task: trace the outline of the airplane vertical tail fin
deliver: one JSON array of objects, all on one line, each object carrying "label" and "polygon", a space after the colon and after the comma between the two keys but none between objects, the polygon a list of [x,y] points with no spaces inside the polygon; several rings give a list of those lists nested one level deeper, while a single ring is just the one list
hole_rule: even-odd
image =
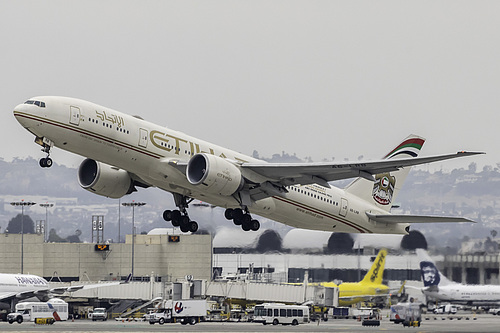
[{"label": "airplane vertical tail fin", "polygon": [[[380,174],[375,175],[375,182],[373,182],[361,177],[356,179],[344,189],[347,192],[353,194],[368,202],[372,203],[385,211],[389,212],[392,206],[391,204],[401,188],[411,168],[412,167],[406,167],[397,171]],[[384,159],[393,159],[413,157],[417,157],[425,141],[424,138],[414,135],[410,135],[384,157]]]},{"label": "airplane vertical tail fin", "polygon": [[434,287],[452,284],[453,282],[449,280],[439,271],[434,262],[428,255],[426,251],[422,249],[416,249],[417,254],[420,262],[419,263],[421,274],[422,280],[424,284],[424,287]]},{"label": "airplane vertical tail fin", "polygon": [[361,282],[363,283],[374,284],[382,284],[383,277],[383,273],[385,266],[385,262],[387,254],[387,253],[386,249],[381,249],[378,254],[372,266],[365,276]]}]

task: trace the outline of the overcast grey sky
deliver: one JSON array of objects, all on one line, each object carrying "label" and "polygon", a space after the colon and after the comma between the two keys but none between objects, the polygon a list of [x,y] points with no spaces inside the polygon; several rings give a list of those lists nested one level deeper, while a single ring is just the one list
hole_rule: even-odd
[{"label": "overcast grey sky", "polygon": [[[316,160],[335,157],[337,162],[362,155],[368,159],[380,158],[409,133],[415,133],[427,138],[422,155],[454,152],[461,149],[486,151],[489,155],[461,161],[459,165],[465,167],[474,159],[479,165],[500,162],[498,144],[500,121],[500,1],[117,1],[16,1],[0,1],[0,81],[1,139],[0,156],[8,160],[14,157],[43,157],[31,135],[16,122],[12,114],[13,108],[30,97],[40,95],[58,95],[82,98],[127,113],[140,115],[146,119],[247,154],[256,149],[262,157],[283,151]],[[53,150],[54,162],[76,166],[81,159],[61,150]]]}]

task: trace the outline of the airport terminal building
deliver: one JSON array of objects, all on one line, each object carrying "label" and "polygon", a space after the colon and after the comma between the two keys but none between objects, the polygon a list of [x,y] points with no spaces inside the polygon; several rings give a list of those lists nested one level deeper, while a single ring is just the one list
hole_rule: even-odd
[{"label": "airport terminal building", "polygon": [[132,256],[134,277],[138,278],[155,276],[162,281],[173,281],[191,276],[196,279],[210,280],[212,268],[212,239],[210,235],[185,235],[181,234],[159,235],[135,235],[135,244],[132,255],[132,235],[127,235],[125,243],[98,244],[92,243],[45,243],[43,235],[31,234],[11,234],[5,233],[0,235],[0,265],[3,273],[29,273],[44,277],[48,280],[65,282],[74,281],[84,281],[117,280],[126,278],[132,271]]},{"label": "airport terminal building", "polygon": [[[310,282],[317,282],[338,280],[346,282],[357,282],[368,271],[379,249],[365,244],[361,255],[342,255],[318,253],[299,253],[292,251],[262,253],[232,248],[228,251],[218,246],[229,243],[227,237],[221,240],[208,234],[181,234],[178,230],[170,229],[164,234],[135,235],[135,246],[132,246],[132,235],[127,235],[125,243],[98,244],[94,243],[45,243],[43,235],[31,234],[0,234],[0,263],[3,273],[29,273],[44,277],[49,281],[57,282],[123,280],[133,271],[134,280],[147,282],[153,275],[156,281],[173,282],[187,278],[210,281],[230,276],[246,275],[248,279],[279,283],[291,283],[302,282],[306,273]],[[450,279],[464,283],[499,284],[500,255],[474,256],[442,256],[434,258],[439,267]],[[385,281],[421,281],[417,255],[408,253],[402,256],[397,248],[389,252],[385,266],[384,277]],[[239,238],[235,234],[229,234],[231,239]]]}]

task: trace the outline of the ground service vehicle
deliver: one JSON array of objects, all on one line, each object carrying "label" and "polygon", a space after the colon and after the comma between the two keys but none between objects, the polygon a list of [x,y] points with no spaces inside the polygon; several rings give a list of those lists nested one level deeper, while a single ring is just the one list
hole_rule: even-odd
[{"label": "ground service vehicle", "polygon": [[7,315],[7,321],[11,324],[14,322],[22,323],[24,321],[30,321],[34,322],[37,318],[52,318],[57,321],[64,321],[68,319],[68,304],[62,300],[54,297],[47,302],[21,302],[15,305],[15,312],[14,312]]},{"label": "ground service vehicle", "polygon": [[92,321],[103,320],[101,321],[106,321],[107,319],[107,313],[105,308],[94,308],[93,312],[91,317]]},{"label": "ground service vehicle", "polygon": [[349,317],[349,309],[351,308],[345,307],[335,307],[333,308],[332,309],[332,315],[334,319],[342,318],[344,319],[348,319]]},{"label": "ground service vehicle", "polygon": [[391,306],[390,311],[390,320],[396,324],[404,322],[407,317],[411,317],[419,321],[421,320],[421,311],[420,304],[414,303],[398,303]]},{"label": "ground service vehicle", "polygon": [[158,323],[161,325],[165,323],[174,322],[179,322],[184,325],[187,324],[193,325],[204,319],[207,314],[207,304],[206,300],[183,300],[173,301],[169,300],[162,303],[156,311],[150,313],[147,319],[151,324]]},{"label": "ground service vehicle", "polygon": [[272,323],[274,325],[283,324],[283,325],[287,324],[296,325],[303,323],[307,323],[310,321],[309,316],[309,307],[305,306],[295,305],[287,305],[280,303],[266,303],[255,306],[254,311],[254,322],[264,323],[264,325]]},{"label": "ground service vehicle", "polygon": [[147,314],[146,320],[151,324],[160,323],[158,324],[162,325],[165,323],[170,323],[172,320],[172,314],[171,309],[158,308],[156,311],[152,311]]},{"label": "ground service vehicle", "polygon": [[374,308],[367,308],[361,307],[363,308],[353,308],[351,311],[352,318],[361,320],[368,319],[376,318],[378,315],[378,309]]},{"label": "ground service vehicle", "polygon": [[391,306],[390,311],[390,321],[396,323],[403,323],[403,326],[407,327],[419,327],[421,320],[421,309],[420,304],[414,303],[400,303]]},{"label": "ground service vehicle", "polygon": [[488,312],[490,314],[496,315],[500,315],[500,308],[490,308]]},{"label": "ground service vehicle", "polygon": [[455,305],[449,304],[445,304],[447,305],[441,305],[435,308],[433,311],[436,314],[456,314],[457,312],[457,308]]}]

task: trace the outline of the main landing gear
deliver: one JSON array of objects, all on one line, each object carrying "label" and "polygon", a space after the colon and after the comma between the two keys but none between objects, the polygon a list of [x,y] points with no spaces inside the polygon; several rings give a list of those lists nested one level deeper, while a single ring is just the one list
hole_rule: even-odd
[{"label": "main landing gear", "polygon": [[229,220],[233,220],[234,225],[241,225],[241,228],[245,231],[251,231],[249,230],[255,231],[259,230],[260,226],[260,222],[257,220],[252,218],[250,214],[246,208],[244,212],[244,210],[240,208],[233,209],[229,208],[225,212],[225,217]]},{"label": "main landing gear", "polygon": [[170,221],[174,227],[180,227],[182,232],[196,232],[198,229],[198,223],[190,220],[189,216],[187,211],[188,205],[193,199],[188,200],[188,197],[175,193],[174,194],[174,199],[176,206],[180,209],[171,211],[172,210],[164,210],[163,217],[166,222]]}]

